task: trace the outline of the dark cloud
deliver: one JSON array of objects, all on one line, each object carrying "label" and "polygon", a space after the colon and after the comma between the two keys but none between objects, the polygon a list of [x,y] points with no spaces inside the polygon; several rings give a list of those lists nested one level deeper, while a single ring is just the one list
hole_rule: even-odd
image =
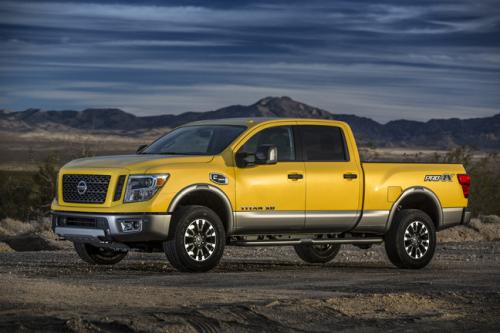
[{"label": "dark cloud", "polygon": [[58,109],[112,106],[143,114],[212,109],[234,103],[251,103],[266,95],[284,95],[340,113],[354,113],[385,121],[396,118],[426,119],[433,117],[466,117],[487,115],[499,112],[500,92],[500,1],[421,1],[417,2],[387,1],[376,3],[372,1],[169,1],[167,6],[163,1],[103,1],[94,2],[16,1],[0,1],[0,108],[19,109],[34,107]]}]

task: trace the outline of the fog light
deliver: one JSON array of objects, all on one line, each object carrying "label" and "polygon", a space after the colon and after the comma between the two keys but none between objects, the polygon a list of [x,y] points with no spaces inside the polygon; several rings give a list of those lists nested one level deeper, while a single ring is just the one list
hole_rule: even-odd
[{"label": "fog light", "polygon": [[142,220],[123,220],[125,221],[120,221],[121,228],[123,232],[137,232],[142,231]]}]

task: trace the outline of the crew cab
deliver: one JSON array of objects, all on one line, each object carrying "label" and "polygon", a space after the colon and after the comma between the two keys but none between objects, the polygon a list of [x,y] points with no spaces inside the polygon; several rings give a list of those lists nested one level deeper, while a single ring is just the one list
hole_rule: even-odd
[{"label": "crew cab", "polygon": [[345,122],[309,119],[235,118],[194,122],[174,129],[150,144],[139,148],[136,154],[77,159],[63,166],[59,173],[57,194],[52,204],[52,223],[54,232],[63,239],[72,241],[79,256],[89,264],[115,264],[124,258],[130,250],[164,251],[172,266],[182,271],[197,272],[210,270],[218,264],[226,246],[293,246],[298,256],[306,262],[323,263],[331,261],[338,253],[342,244],[353,244],[363,248],[383,242],[390,261],[399,268],[422,268],[432,260],[436,246],[436,232],[469,221],[468,201],[470,178],[461,164],[377,163],[361,162],[352,130]]}]

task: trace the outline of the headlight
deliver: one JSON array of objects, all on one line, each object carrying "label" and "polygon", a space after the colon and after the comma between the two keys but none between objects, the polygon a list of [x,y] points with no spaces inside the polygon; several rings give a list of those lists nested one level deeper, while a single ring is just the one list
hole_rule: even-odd
[{"label": "headlight", "polygon": [[146,201],[152,198],[155,194],[166,182],[169,176],[168,174],[162,174],[160,175],[133,175],[129,176],[125,195],[124,200],[125,203],[134,202]]}]

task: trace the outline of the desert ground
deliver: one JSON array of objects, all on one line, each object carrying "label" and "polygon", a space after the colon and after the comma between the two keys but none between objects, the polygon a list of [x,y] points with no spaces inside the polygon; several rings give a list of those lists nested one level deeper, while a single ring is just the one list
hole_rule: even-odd
[{"label": "desert ground", "polygon": [[334,261],[325,265],[315,265],[302,263],[291,248],[226,248],[225,256],[216,270],[201,274],[179,273],[170,266],[162,253],[132,253],[122,262],[112,267],[90,266],[80,261],[67,242],[52,241],[59,251],[17,252],[7,245],[12,238],[4,239],[3,251],[0,255],[0,332],[216,332],[220,331],[235,332],[275,331],[282,332],[325,332],[333,330],[351,332],[393,331],[398,332],[429,331],[499,332],[500,325],[500,241],[491,232],[499,232],[496,227],[483,233],[462,227],[439,234],[440,242],[433,263],[423,270],[402,270],[394,268],[385,257],[382,245],[365,250],[346,245]]}]

